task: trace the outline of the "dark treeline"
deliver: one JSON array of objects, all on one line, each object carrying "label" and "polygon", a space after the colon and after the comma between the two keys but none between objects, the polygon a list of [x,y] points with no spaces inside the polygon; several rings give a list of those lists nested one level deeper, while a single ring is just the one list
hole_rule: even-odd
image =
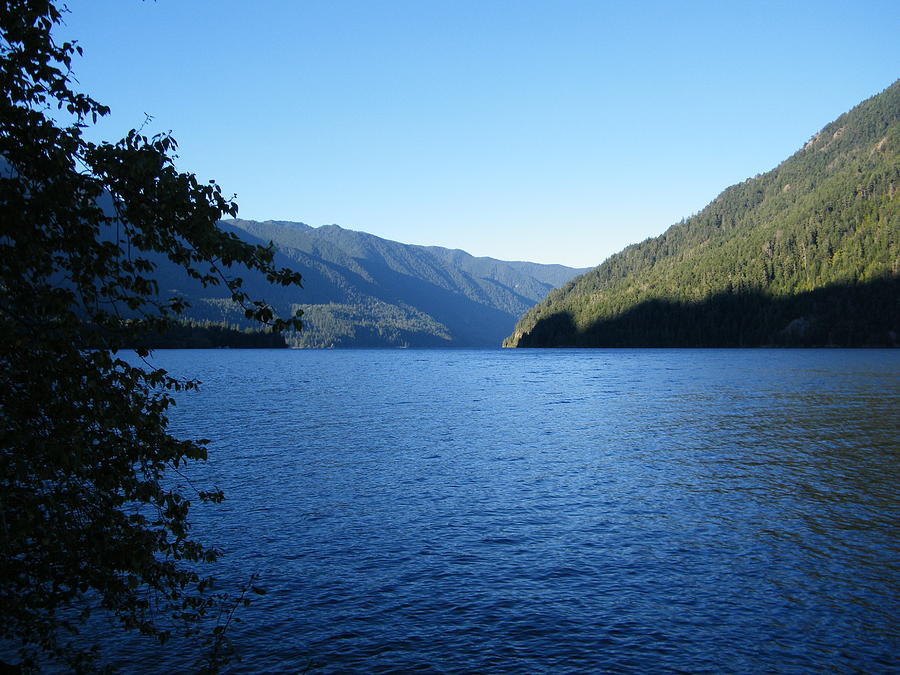
[{"label": "dark treeline", "polygon": [[519,347],[757,347],[762,346],[807,347],[837,346],[848,347],[900,347],[900,279],[890,278],[863,284],[830,286],[791,296],[773,297],[760,293],[718,294],[698,302],[650,300],[638,304],[614,318],[598,321],[582,329],[577,328],[570,314],[562,312],[541,319],[519,342]]},{"label": "dark treeline", "polygon": [[133,348],[164,349],[194,348],[198,349],[219,348],[284,348],[288,346],[284,335],[263,330],[239,327],[220,323],[185,321],[170,326],[163,332],[155,332],[147,334],[130,346]]}]

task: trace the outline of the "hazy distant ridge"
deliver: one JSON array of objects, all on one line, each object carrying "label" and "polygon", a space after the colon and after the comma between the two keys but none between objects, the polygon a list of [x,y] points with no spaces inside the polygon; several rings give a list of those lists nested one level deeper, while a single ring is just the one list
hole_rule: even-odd
[{"label": "hazy distant ridge", "polygon": [[[245,284],[285,313],[298,306],[304,310],[304,331],[290,339],[296,347],[357,347],[436,346],[469,347],[498,346],[515,324],[517,319],[551,290],[585,270],[556,265],[504,261],[470,255],[460,250],[404,244],[333,225],[315,227],[288,221],[253,221],[236,219],[222,222],[222,226],[255,243],[273,242],[277,249],[277,264],[294,268],[303,274],[303,290],[287,290],[269,287],[264,280],[250,276]],[[216,290],[193,288],[188,293],[192,300],[192,313],[196,318],[239,323],[241,314]]]}]

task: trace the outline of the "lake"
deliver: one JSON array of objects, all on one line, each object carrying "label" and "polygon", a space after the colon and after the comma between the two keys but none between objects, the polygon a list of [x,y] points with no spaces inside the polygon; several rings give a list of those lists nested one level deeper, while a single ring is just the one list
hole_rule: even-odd
[{"label": "lake", "polygon": [[196,509],[196,534],[226,551],[219,573],[225,586],[258,571],[268,593],[237,614],[244,622],[229,629],[243,660],[231,672],[586,672],[711,671],[720,672],[887,671],[900,669],[900,467],[900,352],[884,350],[366,350],[354,351],[156,351],[153,363],[205,382],[201,392],[182,395],[171,419],[176,435],[211,439],[210,462],[195,473],[226,491],[225,504]]}]

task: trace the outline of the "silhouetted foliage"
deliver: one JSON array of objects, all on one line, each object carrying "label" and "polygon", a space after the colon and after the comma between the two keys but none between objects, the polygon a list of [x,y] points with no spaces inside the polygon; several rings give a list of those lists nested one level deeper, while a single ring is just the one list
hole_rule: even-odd
[{"label": "silhouetted foliage", "polygon": [[[299,327],[299,318],[278,319],[267,303],[251,299],[229,269],[235,265],[255,270],[274,284],[299,285],[299,274],[272,266],[272,248],[252,246],[216,228],[217,220],[238,211],[214,183],[205,184],[173,167],[174,140],[166,134],[148,138],[135,130],[116,143],[86,141],[82,131],[110,110],[72,87],[71,66],[80,46],[54,42],[52,31],[63,17],[53,1],[3,0],[0,8],[0,368],[0,647],[25,670],[54,659],[73,671],[91,668],[97,647],[78,632],[93,612],[114,616],[120,626],[165,641],[177,628],[194,634],[204,616],[225,596],[210,592],[209,581],[201,575],[201,563],[215,561],[219,552],[190,538],[188,498],[216,502],[224,497],[215,489],[182,494],[171,479],[189,461],[206,459],[205,441],[178,440],[167,433],[167,413],[174,392],[195,388],[198,383],[171,378],[164,370],[142,369],[117,356],[117,350],[152,332],[165,332],[186,308],[183,298],[159,296],[155,261],[162,257],[204,286],[221,284],[247,317],[277,330]],[[215,647],[221,647],[221,629],[210,635]]]}]

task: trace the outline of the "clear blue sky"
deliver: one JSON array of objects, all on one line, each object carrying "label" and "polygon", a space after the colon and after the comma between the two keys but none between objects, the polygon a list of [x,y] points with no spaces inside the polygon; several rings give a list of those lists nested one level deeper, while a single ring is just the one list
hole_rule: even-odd
[{"label": "clear blue sky", "polygon": [[725,187],[775,167],[828,122],[900,77],[900,1],[638,2],[491,0],[255,0],[71,0],[63,36],[78,38],[86,52],[74,68],[83,89],[114,110],[98,131],[109,139],[143,123],[145,111],[155,117],[146,131],[172,130],[179,143],[180,166],[237,194],[241,218],[299,220],[315,226],[332,223],[408,243],[440,245],[498,258],[592,266],[629,244],[663,232],[669,225],[701,209]]}]

